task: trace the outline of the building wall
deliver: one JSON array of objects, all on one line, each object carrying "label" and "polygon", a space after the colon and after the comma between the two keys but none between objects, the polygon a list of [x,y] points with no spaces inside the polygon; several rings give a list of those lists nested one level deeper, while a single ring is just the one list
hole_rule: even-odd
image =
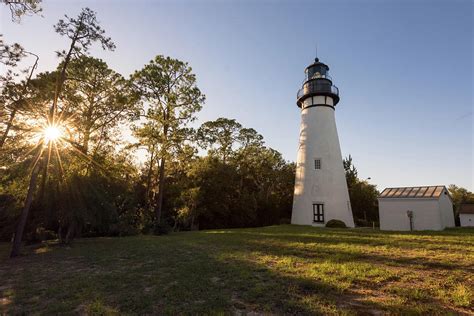
[{"label": "building wall", "polygon": [[[291,224],[323,226],[330,220],[335,219],[342,220],[348,227],[354,227],[354,224],[345,175],[335,119],[335,111],[332,107],[319,106],[302,109],[302,115],[295,184],[292,217]],[[325,223],[313,223],[313,203],[324,203]],[[315,104],[325,103],[330,105],[334,104],[332,98],[319,96],[313,98],[311,102]],[[321,159],[321,170],[315,170],[315,159]]]},{"label": "building wall", "polygon": [[460,219],[460,223],[461,227],[474,227],[474,214],[461,214],[459,215]]},{"label": "building wall", "polygon": [[454,213],[453,209],[453,205],[451,200],[446,193],[447,193],[444,189],[440,196],[439,201],[439,208],[442,222],[443,228],[450,227],[455,227]]},{"label": "building wall", "polygon": [[414,215],[413,222],[414,230],[440,230],[444,229],[438,200],[434,199],[411,199],[405,198],[401,199],[391,198],[384,199],[380,197],[379,203],[380,230],[389,230],[410,231],[410,222],[407,214],[407,210],[412,210]]}]

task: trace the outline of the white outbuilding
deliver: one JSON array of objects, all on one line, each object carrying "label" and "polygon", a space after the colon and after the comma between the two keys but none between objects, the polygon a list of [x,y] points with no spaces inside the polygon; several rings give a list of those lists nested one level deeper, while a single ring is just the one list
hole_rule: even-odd
[{"label": "white outbuilding", "polygon": [[415,230],[442,230],[446,228],[455,226],[452,200],[445,186],[424,186],[420,187],[387,188],[383,190],[378,199],[379,203],[380,230],[386,230],[406,231]]},{"label": "white outbuilding", "polygon": [[474,204],[461,204],[459,210],[460,226],[463,227],[474,227]]}]

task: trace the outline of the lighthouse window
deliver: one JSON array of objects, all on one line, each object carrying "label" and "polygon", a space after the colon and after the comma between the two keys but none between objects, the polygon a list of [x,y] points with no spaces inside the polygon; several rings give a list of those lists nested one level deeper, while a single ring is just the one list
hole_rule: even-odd
[{"label": "lighthouse window", "polygon": [[321,159],[315,159],[315,169],[321,169]]},{"label": "lighthouse window", "polygon": [[313,222],[318,223],[324,223],[324,204],[320,203],[314,203],[313,206]]}]

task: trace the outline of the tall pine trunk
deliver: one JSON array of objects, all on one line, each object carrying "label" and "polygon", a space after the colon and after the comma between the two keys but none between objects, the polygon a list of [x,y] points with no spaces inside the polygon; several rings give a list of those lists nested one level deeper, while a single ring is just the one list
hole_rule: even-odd
[{"label": "tall pine trunk", "polygon": [[162,211],[165,182],[165,163],[166,159],[163,157],[160,162],[159,177],[158,197],[157,204],[155,209],[156,215],[155,223],[160,225]]},{"label": "tall pine trunk", "polygon": [[17,110],[15,107],[10,114],[10,117],[7,123],[6,129],[5,130],[0,141],[0,148],[2,148],[7,138],[9,132],[13,124],[13,120],[14,120]]},{"label": "tall pine trunk", "polygon": [[[0,148],[2,148],[8,136],[8,134],[10,130],[13,125],[13,121],[15,117],[18,110],[18,108],[14,108],[10,114],[10,117],[3,135],[1,139],[0,140]],[[26,80],[23,86],[22,93],[19,100],[23,99],[28,87],[35,70],[38,64],[39,57],[36,55],[32,53],[28,52],[30,54],[36,57],[36,59]]]},{"label": "tall pine trunk", "polygon": [[[157,204],[155,209],[156,215],[155,223],[158,225],[161,221],[161,217],[163,205],[163,200],[165,184],[165,165],[166,161],[164,148],[167,148],[168,142],[168,131],[169,127],[168,124],[164,124],[163,129],[161,156],[159,172],[159,176],[158,199]],[[169,117],[168,112],[165,112],[165,118],[167,121]]]},{"label": "tall pine trunk", "polygon": [[33,199],[33,195],[36,188],[37,177],[39,172],[37,165],[33,169],[31,176],[28,190],[27,195],[23,209],[15,232],[10,258],[16,257],[20,255],[21,244],[24,231],[29,213],[31,205]]},{"label": "tall pine trunk", "polygon": [[152,146],[151,154],[150,157],[149,166],[147,174],[146,190],[145,197],[145,201],[147,209],[152,205],[151,186],[153,174],[154,151],[154,146]]}]

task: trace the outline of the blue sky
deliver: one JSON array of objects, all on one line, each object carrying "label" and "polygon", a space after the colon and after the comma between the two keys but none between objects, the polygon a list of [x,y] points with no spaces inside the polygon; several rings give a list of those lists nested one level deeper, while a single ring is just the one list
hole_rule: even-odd
[{"label": "blue sky", "polygon": [[247,127],[253,127],[263,135],[268,145],[280,151],[287,160],[295,161],[301,115],[294,99],[304,77],[304,68],[314,59],[316,42],[319,58],[330,66],[330,73],[340,90],[341,100],[335,111],[343,156],[351,155],[362,179],[370,176],[379,189],[389,186],[410,186],[454,183],[473,190],[474,171],[473,166],[473,2],[456,0],[446,1],[164,1],[52,1],[44,0],[42,16],[25,17],[20,25],[12,23],[4,7],[1,14],[1,31],[8,42],[18,42],[28,49],[40,55],[40,71],[53,69],[57,63],[54,51],[66,48],[68,42],[53,32],[53,26],[64,13],[75,17],[83,6],[97,11],[101,24],[117,45],[115,53],[92,49],[92,54],[105,60],[110,67],[127,76],[159,53],[189,62],[197,76],[199,88],[207,95],[207,102],[199,115],[199,122],[225,117],[234,118]]}]

